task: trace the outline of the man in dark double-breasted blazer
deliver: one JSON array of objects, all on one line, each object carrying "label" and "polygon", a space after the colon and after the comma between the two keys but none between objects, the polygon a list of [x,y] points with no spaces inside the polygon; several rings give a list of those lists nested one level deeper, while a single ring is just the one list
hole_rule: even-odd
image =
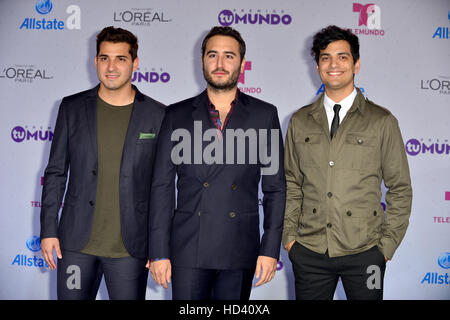
[{"label": "man in dark double-breasted blazer", "polygon": [[[165,287],[172,281],[172,299],[249,299],[254,274],[258,280],[256,287],[274,278],[280,249],[285,202],[285,180],[283,166],[283,145],[276,107],[237,90],[238,78],[244,67],[245,44],[238,32],[230,27],[214,27],[204,39],[202,47],[203,73],[208,84],[207,89],[197,96],[167,107],[159,138],[151,196],[149,234],[149,267],[154,280]],[[258,193],[260,180],[263,194],[263,233],[261,239]]]}]

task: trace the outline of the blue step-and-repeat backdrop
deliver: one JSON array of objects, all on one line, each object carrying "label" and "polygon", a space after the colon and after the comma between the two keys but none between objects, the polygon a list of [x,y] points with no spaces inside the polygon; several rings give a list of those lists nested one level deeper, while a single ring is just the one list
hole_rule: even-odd
[{"label": "blue step-and-repeat backdrop", "polygon": [[[292,112],[311,102],[324,90],[309,52],[313,34],[330,23],[350,29],[359,36],[361,47],[361,69],[356,78],[356,84],[368,98],[390,110],[399,120],[409,161],[414,195],[409,229],[393,260],[387,264],[384,299],[450,299],[450,103],[449,33],[450,19],[450,2],[446,0],[319,0],[309,1],[231,0],[227,1],[137,0],[124,1],[118,0],[0,0],[0,146],[1,150],[0,235],[0,299],[56,299],[56,272],[46,268],[40,252],[39,220],[43,173],[48,159],[58,107],[63,97],[95,86],[98,82],[94,64],[96,34],[104,27],[112,25],[130,30],[139,38],[140,68],[133,76],[133,83],[144,93],[164,103],[168,104],[196,95],[205,88],[201,67],[200,42],[213,25],[231,26],[240,31],[247,44],[246,67],[238,82],[239,90],[277,105],[284,135]],[[294,299],[294,276],[286,253],[283,249],[276,276],[272,282],[252,290],[251,299]],[[149,279],[146,299],[171,299],[171,289],[164,290]],[[340,283],[334,299],[346,299]],[[97,298],[108,299],[104,283]]]}]

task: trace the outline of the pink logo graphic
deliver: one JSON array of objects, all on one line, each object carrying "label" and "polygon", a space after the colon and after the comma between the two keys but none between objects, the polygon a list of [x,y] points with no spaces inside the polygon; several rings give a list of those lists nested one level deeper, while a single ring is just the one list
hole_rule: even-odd
[{"label": "pink logo graphic", "polygon": [[377,30],[381,29],[381,10],[377,5],[373,4],[368,4],[364,5],[359,3],[353,3],[353,12],[358,12],[359,14],[358,22],[358,26],[366,25],[369,30],[377,29]]},{"label": "pink logo graphic", "polygon": [[445,194],[445,200],[450,201],[450,192],[448,191],[446,191]]},{"label": "pink logo graphic", "polygon": [[[252,87],[242,86],[237,88],[243,93],[252,94],[260,94],[262,91],[263,90],[259,87]],[[238,81],[238,83],[244,84],[245,86],[245,71],[251,71],[252,69],[252,62],[250,61],[245,61],[244,68],[243,72],[240,75]]]},{"label": "pink logo graphic", "polygon": [[244,70],[240,75],[239,78],[238,83],[246,84],[245,83],[245,71],[250,70],[248,71],[252,70],[252,65],[251,61],[245,61]]}]

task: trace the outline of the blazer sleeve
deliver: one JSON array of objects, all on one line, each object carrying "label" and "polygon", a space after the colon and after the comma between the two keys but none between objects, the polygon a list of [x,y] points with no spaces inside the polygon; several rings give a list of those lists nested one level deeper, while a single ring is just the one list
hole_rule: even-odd
[{"label": "blazer sleeve", "polygon": [[175,205],[175,184],[176,168],[171,159],[171,154],[173,143],[171,140],[172,128],[172,117],[168,107],[166,114],[162,123],[157,145],[157,150],[155,160],[153,178],[152,182],[148,231],[149,229],[149,248],[148,259],[165,258],[170,258],[170,242],[171,226]]},{"label": "blazer sleeve", "polygon": [[269,164],[263,165],[262,172],[262,181],[261,185],[263,194],[263,207],[264,215],[263,228],[264,232],[262,237],[259,255],[272,257],[278,260],[279,256],[283,225],[286,193],[286,183],[284,171],[284,155],[282,134],[279,119],[275,108],[268,126],[267,153],[271,158]]},{"label": "blazer sleeve", "polygon": [[394,116],[391,113],[386,119],[382,133],[381,158],[382,159],[381,166],[384,183],[388,191],[386,192],[385,199],[387,204],[386,211],[386,217],[383,226],[383,231],[379,246],[380,249],[387,258],[392,259],[395,251],[404,237],[409,223],[412,201],[412,189],[409,168],[405,149],[398,123]]},{"label": "blazer sleeve", "polygon": [[64,194],[69,166],[68,143],[67,110],[66,111],[67,104],[64,98],[60,105],[56,122],[54,134],[50,152],[48,164],[44,173],[44,184],[42,193],[40,221],[41,227],[40,238],[57,237],[58,233],[58,213],[60,209]]},{"label": "blazer sleeve", "polygon": [[303,183],[303,175],[300,169],[300,160],[295,147],[295,141],[294,137],[296,132],[294,115],[290,120],[285,142],[285,172],[287,188],[286,203],[286,208],[284,220],[283,237],[283,245],[284,247],[289,243],[295,240],[297,234],[299,217],[301,212],[303,197],[302,185]]}]

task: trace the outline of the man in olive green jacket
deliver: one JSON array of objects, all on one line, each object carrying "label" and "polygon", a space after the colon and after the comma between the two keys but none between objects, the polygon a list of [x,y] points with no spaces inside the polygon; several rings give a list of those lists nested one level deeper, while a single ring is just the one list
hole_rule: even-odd
[{"label": "man in olive green jacket", "polygon": [[[383,281],[386,262],[391,259],[404,236],[408,225],[411,208],[412,191],[406,153],[397,120],[389,111],[364,98],[360,90],[354,87],[354,76],[360,68],[358,37],[348,31],[332,25],[315,34],[312,51],[317,63],[317,69],[326,91],[313,103],[295,112],[290,121],[285,143],[285,170],[287,185],[287,197],[283,237],[283,244],[288,251],[293,266],[297,299],[332,299],[340,276],[348,299],[383,299]],[[386,214],[381,205],[381,184],[383,180],[386,187]]]}]

